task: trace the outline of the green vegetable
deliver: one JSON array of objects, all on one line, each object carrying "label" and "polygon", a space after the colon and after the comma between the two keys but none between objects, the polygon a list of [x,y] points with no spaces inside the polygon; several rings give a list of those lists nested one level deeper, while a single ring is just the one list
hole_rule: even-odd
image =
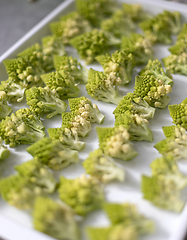
[{"label": "green vegetable", "polygon": [[77,214],[84,216],[88,214],[90,212],[101,208],[104,200],[103,191],[103,189],[99,182],[96,178],[91,177],[87,177],[83,174],[81,177],[74,179],[67,179],[62,176],[61,176],[60,180],[60,184],[59,191],[60,197],[64,202],[72,207]]},{"label": "green vegetable", "polygon": [[115,37],[110,33],[104,31],[100,29],[94,29],[91,31],[83,34],[74,38],[70,41],[70,43],[73,47],[77,49],[77,51],[81,59],[85,59],[87,65],[93,62],[98,55],[106,53],[110,48],[112,46],[116,46],[120,45],[121,41],[121,40]]},{"label": "green vegetable", "polygon": [[129,133],[130,135],[130,140],[141,141],[147,141],[152,142],[153,140],[153,134],[149,127],[148,126],[148,121],[144,118],[141,117],[137,114],[133,114],[127,111],[123,114],[117,116],[115,122],[115,126],[117,127],[122,125]]},{"label": "green vegetable", "polygon": [[140,34],[136,33],[134,33],[129,37],[122,37],[121,44],[121,51],[126,53],[128,55],[131,53],[133,55],[135,62],[136,65],[145,64],[149,61],[147,60],[153,59],[153,54],[152,43],[149,39],[144,37]]},{"label": "green vegetable", "polygon": [[71,112],[77,114],[75,115],[79,115],[84,118],[88,121],[92,123],[96,123],[95,122],[100,124],[103,123],[105,117],[100,111],[97,105],[92,103],[89,99],[83,96],[83,97],[76,98],[70,99],[68,100]]},{"label": "green vegetable", "polygon": [[41,77],[44,82],[49,88],[57,93],[60,99],[67,99],[73,97],[77,97],[79,93],[79,89],[76,84],[75,85],[74,79],[69,73],[62,70],[60,70],[60,71],[48,73],[41,76]]},{"label": "green vegetable", "polygon": [[78,132],[76,131],[71,131],[71,130],[67,128],[64,125],[60,128],[49,128],[47,129],[49,134],[50,138],[55,140],[59,140],[62,144],[67,146],[67,148],[68,148],[80,151],[81,150],[85,147],[85,142],[80,141],[78,137]]},{"label": "green vegetable", "polygon": [[164,108],[167,106],[170,100],[169,96],[167,96],[172,90],[171,85],[166,84],[165,82],[160,79],[157,79],[154,75],[150,74],[151,75],[147,74],[148,75],[140,76],[136,76],[135,81],[134,94],[138,97],[140,97],[147,102],[148,102],[149,105],[153,107]]},{"label": "green vegetable", "polygon": [[10,152],[7,148],[7,147],[3,145],[2,140],[0,137],[0,160],[2,160],[8,158],[10,154]]},{"label": "green vegetable", "polygon": [[109,157],[103,154],[103,152],[101,149],[97,149],[95,150],[89,154],[88,158],[83,162],[83,166],[85,169],[87,174],[89,174],[97,179],[102,182],[105,183],[109,182],[113,180],[124,181],[125,177],[125,173],[124,170],[123,170],[116,165],[112,158]]},{"label": "green vegetable", "polygon": [[126,129],[125,127],[120,125],[116,126],[118,127],[104,128],[98,127],[96,128],[99,140],[99,145],[101,149],[105,155],[114,158],[118,158],[122,160],[128,161],[135,157],[137,154],[131,142],[130,141],[130,135]]},{"label": "green vegetable", "polygon": [[55,55],[53,59],[54,59],[54,65],[56,70],[58,71],[63,70],[66,72],[67,72],[74,78],[75,82],[84,84],[87,83],[88,75],[88,69],[84,67],[84,66],[79,63],[77,59],[70,56],[61,56]]},{"label": "green vegetable", "polygon": [[70,40],[75,37],[86,32],[92,31],[91,30],[92,28],[89,22],[77,12],[73,11],[60,18],[60,21],[50,23],[50,29],[54,36],[59,37],[64,44],[69,44]]},{"label": "green vegetable", "polygon": [[7,145],[8,143],[10,147],[14,147],[21,144],[31,144],[38,141],[39,140],[45,136],[44,128],[45,130],[45,128],[43,124],[40,120],[38,116],[33,113],[30,109],[26,108],[25,109],[21,109],[17,110],[14,114],[13,112],[10,117],[8,115],[5,119],[4,118],[0,124],[0,134],[2,138],[5,142]]},{"label": "green vegetable", "polygon": [[9,105],[8,107],[7,99],[7,95],[6,92],[2,91],[0,91],[0,120],[4,119],[4,118],[10,114],[13,110],[12,109]]},{"label": "green vegetable", "polygon": [[45,197],[38,197],[35,202],[34,206],[33,219],[34,228],[51,236],[59,240],[78,240],[80,239],[80,235],[78,227],[76,222],[74,218],[74,214],[72,210],[67,206],[64,204],[57,202],[56,202],[49,198]]},{"label": "green vegetable", "polygon": [[116,119],[118,115],[123,114],[127,111],[128,111],[133,114],[137,114],[141,117],[146,119],[153,118],[155,113],[155,108],[151,107],[145,100],[141,99],[141,97],[135,97],[137,96],[133,93],[127,93],[127,95],[123,97],[123,98],[120,102],[116,108],[113,112],[113,113],[115,116]]},{"label": "green vegetable", "polygon": [[108,53],[104,55],[100,55],[96,57],[96,59],[102,66],[104,70],[104,73],[109,75],[110,77],[114,77],[120,81],[122,82],[119,84],[123,85],[127,84],[132,81],[132,76],[133,70],[135,66],[135,63],[133,55],[131,53],[127,54],[124,52],[116,51],[110,56]]},{"label": "green vegetable", "polygon": [[50,138],[45,137],[27,148],[26,150],[36,159],[43,164],[47,165],[50,168],[55,170],[59,170],[64,168],[70,164],[73,163],[77,163],[79,160],[78,152],[77,151],[68,149],[67,146],[63,145],[59,140],[53,140]]},{"label": "green vegetable", "polygon": [[57,55],[62,56],[66,54],[65,48],[63,43],[62,38],[51,35],[49,36],[45,36],[47,37],[42,38],[42,47],[43,53],[47,55],[51,55],[52,58],[54,56],[52,55]]},{"label": "green vegetable", "polygon": [[110,76],[101,72],[95,70],[91,68],[89,71],[88,79],[88,83],[86,85],[86,89],[88,94],[95,99],[98,100],[109,103],[117,104],[121,101],[122,97],[119,93],[119,86],[121,83],[120,79],[116,79],[115,76]]},{"label": "green vegetable", "polygon": [[61,114],[66,111],[67,107],[67,104],[59,98],[59,97],[55,89],[52,90],[48,87],[43,88],[41,87],[33,87],[31,88],[26,90],[25,95],[26,95],[27,105],[29,105],[31,110],[34,112],[36,112],[36,114],[41,115],[45,113],[49,113],[46,118],[50,118],[58,114]]}]

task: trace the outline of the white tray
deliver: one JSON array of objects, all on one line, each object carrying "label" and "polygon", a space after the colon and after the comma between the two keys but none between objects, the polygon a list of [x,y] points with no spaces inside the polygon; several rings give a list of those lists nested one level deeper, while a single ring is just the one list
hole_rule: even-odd
[{"label": "white tray", "polygon": [[[128,201],[137,205],[140,212],[151,219],[155,222],[155,233],[139,239],[150,240],[183,240],[187,226],[187,207],[185,206],[182,212],[178,214],[167,211],[161,210],[142,198],[142,194],[140,188],[141,175],[151,175],[149,164],[155,159],[161,155],[152,146],[164,138],[161,128],[163,126],[171,125],[172,121],[167,109],[161,110],[157,109],[154,119],[150,121],[150,127],[153,132],[154,140],[152,143],[142,142],[136,142],[134,145],[139,154],[136,158],[128,162],[116,161],[126,172],[126,178],[125,182],[121,183],[114,182],[107,185],[105,189],[106,200],[112,202],[123,202]],[[8,240],[47,240],[54,239],[33,229],[31,214],[25,211],[21,211],[9,205],[0,198],[0,236]],[[38,24],[6,52],[0,58],[0,80],[6,80],[7,76],[5,69],[2,63],[3,59],[16,57],[17,53],[35,43],[40,41],[42,37],[50,34],[48,24],[53,21],[57,20],[59,16],[65,14],[74,9],[74,0],[68,0],[63,3]],[[86,148],[80,154],[80,163],[72,165],[68,167],[60,172],[56,172],[57,176],[63,175],[68,178],[75,178],[85,171],[81,164],[92,150],[98,148],[98,142],[96,132],[94,128],[98,124],[93,124],[91,133],[84,139],[86,142]],[[187,23],[187,6],[183,4],[164,1],[136,0],[122,0],[119,2],[136,3],[140,3],[145,9],[154,14],[164,10],[177,11],[181,12]],[[11,156],[1,164],[0,162],[1,176],[6,176],[14,173],[14,166],[32,158],[25,150],[27,146],[20,146],[15,148],[11,149]],[[174,75],[174,84],[173,91],[170,95],[171,99],[170,104],[179,103],[187,97],[187,77],[178,75]],[[105,214],[101,211],[95,211],[85,218],[81,225],[82,229],[88,226],[106,226],[109,222]],[[115,108],[114,105],[96,101],[92,99],[92,101],[98,105],[101,111],[106,117],[104,123],[100,126],[114,126],[114,117],[112,113]],[[168,46],[155,45],[155,57],[160,59],[168,55]],[[53,119],[49,120],[44,119],[44,124],[46,127],[59,127],[61,124],[61,117],[58,116]],[[181,170],[187,177],[187,162],[182,161],[178,164]],[[124,93],[133,91],[134,81],[126,88],[122,88],[120,92]],[[20,103],[13,107],[14,111],[22,107],[26,107],[26,103]],[[79,95],[84,95],[89,97],[84,90],[84,86],[80,86],[81,90]],[[98,64],[86,66],[101,70],[103,70]],[[71,55],[78,57],[74,50]],[[83,239],[88,239],[84,232]]]}]

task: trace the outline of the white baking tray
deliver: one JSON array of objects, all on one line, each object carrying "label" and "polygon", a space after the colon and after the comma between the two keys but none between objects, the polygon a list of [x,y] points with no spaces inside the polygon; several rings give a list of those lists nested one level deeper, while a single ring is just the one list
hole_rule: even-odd
[{"label": "white baking tray", "polygon": [[[149,165],[155,158],[160,156],[158,152],[153,147],[154,144],[164,138],[161,128],[163,126],[171,125],[172,121],[167,109],[161,110],[157,109],[154,119],[150,121],[150,127],[153,132],[154,140],[152,143],[142,142],[136,142],[134,145],[139,154],[136,158],[128,162],[116,161],[126,172],[126,180],[122,183],[115,182],[108,184],[105,189],[106,200],[112,202],[124,202],[128,201],[137,205],[140,212],[151,219],[155,222],[155,231],[152,235],[148,235],[139,239],[152,240],[183,240],[187,227],[187,207],[184,207],[183,211],[179,214],[167,211],[161,210],[142,198],[142,194],[140,188],[141,174],[150,175],[151,173]],[[21,211],[7,204],[4,200],[0,198],[0,236],[8,240],[47,240],[54,239],[33,229],[32,224],[32,213],[25,211]],[[67,0],[57,8],[32,29],[22,38],[6,52],[0,58],[0,80],[6,80],[7,76],[5,69],[2,63],[3,59],[16,57],[17,53],[35,43],[40,41],[42,37],[50,34],[48,24],[58,19],[60,15],[66,14],[74,9],[74,0]],[[80,163],[72,165],[61,171],[56,172],[56,176],[63,175],[68,178],[74,178],[81,175],[84,171],[81,164],[92,150],[98,148],[98,142],[95,127],[98,124],[93,124],[91,133],[84,139],[86,142],[86,148],[80,154]],[[136,3],[140,3],[145,9],[154,14],[165,10],[176,11],[180,11],[187,23],[187,6],[184,4],[162,1],[138,0],[125,0],[119,2]],[[0,164],[1,176],[6,176],[14,173],[14,166],[32,158],[25,150],[27,146],[20,146],[11,149],[11,156],[6,160]],[[173,91],[170,95],[171,99],[170,104],[179,103],[187,97],[187,77],[178,75],[174,75],[174,84]],[[83,229],[87,226],[94,226],[96,227],[107,226],[109,222],[105,214],[101,211],[95,211],[83,220],[80,227],[83,233],[82,240],[88,239]],[[101,111],[106,117],[102,126],[114,126],[114,117],[112,113],[115,108],[114,105],[96,101],[92,99],[92,101],[98,105]],[[154,48],[156,57],[160,59],[169,55],[168,46],[156,45]],[[59,127],[61,124],[61,117],[58,116],[50,120],[43,119],[46,127]],[[132,81],[128,87],[120,89],[123,94],[133,91],[134,81]],[[187,162],[181,161],[179,164],[180,169],[187,177]],[[22,103],[12,106],[14,110],[22,107],[26,107],[26,103]],[[101,70],[103,70],[98,64],[86,66]],[[82,84],[80,94],[87,96],[91,99],[86,93]],[[75,51],[70,48],[67,50],[74,56],[78,57]]]}]

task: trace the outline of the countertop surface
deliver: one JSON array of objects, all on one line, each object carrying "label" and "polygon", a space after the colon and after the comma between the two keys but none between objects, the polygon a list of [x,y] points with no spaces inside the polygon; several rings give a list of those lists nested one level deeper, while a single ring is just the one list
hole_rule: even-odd
[{"label": "countertop surface", "polygon": [[[0,56],[13,45],[17,41],[48,14],[60,4],[64,0],[40,0],[36,1],[18,0],[0,0],[0,31],[1,29],[0,36]],[[183,0],[185,1],[180,2],[187,2],[187,0]],[[8,240],[14,240],[12,239],[5,239]],[[187,236],[186,238],[183,240],[187,240]],[[4,240],[3,239],[0,238],[0,240]]]}]

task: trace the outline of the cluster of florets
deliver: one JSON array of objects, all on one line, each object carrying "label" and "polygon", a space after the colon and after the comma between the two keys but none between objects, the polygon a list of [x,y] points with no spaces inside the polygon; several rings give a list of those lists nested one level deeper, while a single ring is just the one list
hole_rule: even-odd
[{"label": "cluster of florets", "polygon": [[60,37],[61,41],[65,44],[69,44],[70,40],[78,35],[85,33],[83,32],[87,32],[91,31],[92,28],[89,22],[80,15],[79,14],[78,12],[71,12],[71,13],[66,15],[65,17],[61,17],[60,20],[61,21],[51,23],[50,26],[50,28],[54,36]]},{"label": "cluster of florets", "polygon": [[81,177],[74,179],[67,179],[63,177],[60,178],[60,182],[59,191],[60,197],[64,202],[72,207],[77,214],[84,216],[86,215],[93,210],[101,208],[104,200],[103,189],[103,188],[97,179],[93,177],[84,175],[81,175]]},{"label": "cluster of florets", "polygon": [[15,167],[18,173],[17,175],[13,175],[2,179],[0,182],[0,192],[3,198],[10,204],[20,209],[29,209],[33,206],[35,198],[44,194],[51,193],[55,192],[56,185],[56,181],[53,175],[48,168],[48,167],[40,163],[33,159]]},{"label": "cluster of florets", "polygon": [[86,85],[86,89],[88,94],[95,99],[98,100],[105,102],[116,104],[118,104],[122,98],[122,97],[119,93],[119,85],[121,84],[121,80],[118,76],[117,80],[114,73],[113,72],[110,76],[102,72],[101,72],[91,69],[90,68],[88,78],[88,82]]},{"label": "cluster of florets", "polygon": [[123,160],[127,161],[133,158],[137,155],[137,152],[135,151],[133,146],[131,142],[130,141],[130,135],[127,130],[126,128],[121,125],[117,126],[119,127],[109,128],[103,128],[97,127],[97,131],[99,140],[99,145],[105,155],[112,157],[118,158]]},{"label": "cluster of florets", "polygon": [[134,33],[129,37],[122,37],[121,46],[121,50],[127,54],[131,53],[133,55],[136,65],[145,64],[147,63],[149,59],[153,59],[153,55],[152,42],[151,43],[150,39],[146,38],[140,34]]}]

